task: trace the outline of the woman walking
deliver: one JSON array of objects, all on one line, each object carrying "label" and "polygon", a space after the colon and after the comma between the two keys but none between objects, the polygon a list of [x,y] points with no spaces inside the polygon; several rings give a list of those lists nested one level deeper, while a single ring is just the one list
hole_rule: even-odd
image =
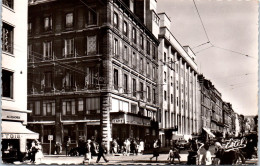
[{"label": "woman walking", "polygon": [[150,159],[151,161],[153,157],[154,158],[155,156],[156,159],[156,163],[159,155],[159,149],[158,140],[155,140],[153,146],[153,155]]},{"label": "woman walking", "polygon": [[40,164],[43,157],[44,157],[42,151],[42,147],[39,141],[37,141],[36,144],[35,149],[36,147],[37,151],[35,155],[36,164]]}]

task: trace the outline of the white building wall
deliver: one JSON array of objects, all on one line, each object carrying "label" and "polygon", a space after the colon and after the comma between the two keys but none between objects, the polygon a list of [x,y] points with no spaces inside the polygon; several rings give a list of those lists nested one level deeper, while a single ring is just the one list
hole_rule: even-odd
[{"label": "white building wall", "polygon": [[19,111],[23,111],[27,110],[27,18],[28,0],[14,0],[14,9],[9,8],[2,4],[2,21],[14,27],[14,39],[13,37],[14,44],[13,55],[2,51],[2,69],[5,69],[14,72],[13,79],[13,99],[2,97],[2,108],[7,109]]}]

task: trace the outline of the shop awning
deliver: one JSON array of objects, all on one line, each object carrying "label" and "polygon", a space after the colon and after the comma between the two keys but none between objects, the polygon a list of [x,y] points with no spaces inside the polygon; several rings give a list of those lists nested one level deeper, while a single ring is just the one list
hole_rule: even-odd
[{"label": "shop awning", "polygon": [[208,136],[215,137],[215,135],[209,130],[211,129],[204,128],[203,126],[203,129],[210,135]]},{"label": "shop awning", "polygon": [[22,139],[20,138],[27,139],[39,139],[39,134],[32,131],[28,129],[20,122],[2,121],[2,129],[1,133],[2,135],[2,139]]},{"label": "shop awning", "polygon": [[55,123],[55,121],[34,121],[32,122],[27,122],[27,124],[45,124],[54,125]]}]

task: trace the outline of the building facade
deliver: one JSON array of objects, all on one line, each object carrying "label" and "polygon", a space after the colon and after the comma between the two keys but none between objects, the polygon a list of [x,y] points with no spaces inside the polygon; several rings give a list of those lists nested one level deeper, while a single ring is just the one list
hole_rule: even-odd
[{"label": "building facade", "polygon": [[168,16],[164,13],[159,13],[160,21],[160,32],[158,37],[160,42],[159,51],[159,63],[158,85],[159,93],[159,101],[160,107],[158,121],[159,121],[160,137],[159,137],[162,141],[163,146],[169,146],[172,139],[176,139],[181,136],[185,136],[189,137],[193,134],[198,133],[198,126],[197,95],[198,86],[197,79],[197,65],[195,61],[196,57],[192,50],[187,46],[182,47],[170,31],[171,21]]},{"label": "building facade", "polygon": [[27,4],[27,0],[23,0],[19,1],[15,0],[7,0],[2,2],[2,53],[1,51],[2,59],[2,96],[1,100],[2,104],[2,124],[1,132],[2,138],[2,158],[3,160],[10,154],[6,154],[11,146],[19,152],[26,152],[26,141],[30,139],[38,139],[38,134],[34,133],[26,128],[27,120],[27,113],[31,113],[27,108]]},{"label": "building facade", "polygon": [[128,138],[143,139],[149,145],[158,135],[157,110],[158,110],[157,85],[158,55],[157,51],[159,43],[156,37],[156,27],[159,23],[154,14],[156,2],[155,0],[144,1],[120,0],[88,0],[83,2],[79,0],[54,0],[38,0],[29,4],[28,32],[29,34],[28,53],[28,107],[33,111],[29,118],[31,129],[40,133],[40,140],[48,146],[48,135],[54,135],[54,141],[63,143],[69,140],[72,145],[77,145],[87,139],[105,140],[109,149],[111,139],[117,139],[121,142]]}]

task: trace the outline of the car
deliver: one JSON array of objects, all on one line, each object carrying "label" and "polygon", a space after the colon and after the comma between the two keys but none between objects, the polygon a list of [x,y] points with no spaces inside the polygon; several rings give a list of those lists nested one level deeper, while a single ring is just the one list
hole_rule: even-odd
[{"label": "car", "polygon": [[190,147],[190,143],[188,141],[184,140],[178,140],[176,143],[176,147],[181,150],[188,149]]}]

